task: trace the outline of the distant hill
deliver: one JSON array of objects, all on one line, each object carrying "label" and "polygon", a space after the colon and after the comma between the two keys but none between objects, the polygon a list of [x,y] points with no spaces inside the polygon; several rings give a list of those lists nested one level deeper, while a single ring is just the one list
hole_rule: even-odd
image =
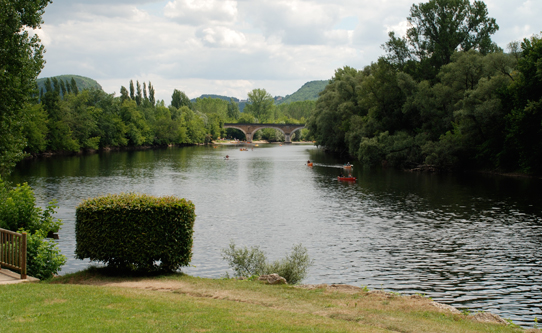
[{"label": "distant hill", "polygon": [[[318,80],[314,81],[310,81],[306,83],[299,89],[294,93],[285,97],[279,96],[274,96],[275,104],[277,105],[285,103],[290,103],[298,101],[313,100],[317,100],[320,92],[324,90],[325,86],[328,84],[329,80]],[[239,104],[239,108],[242,113],[247,102],[238,100],[238,98],[212,94],[204,94],[197,98],[217,98],[225,100],[229,102],[231,98]],[[195,98],[190,101],[195,102],[196,98]]]},{"label": "distant hill", "polygon": [[292,103],[292,102],[310,100],[317,100],[320,92],[324,90],[329,81],[327,80],[319,80],[315,81],[310,81],[306,83],[298,90],[294,93],[283,98],[275,97],[275,104]]},{"label": "distant hill", "polygon": [[[92,89],[92,88],[100,90],[103,90],[100,84],[96,81],[90,78],[76,75],[62,75],[58,76],[54,76],[59,80],[62,80],[70,84],[72,78],[74,78],[76,82],[77,86],[79,90]],[[37,81],[38,87],[38,91],[45,87],[45,83],[48,78],[39,78]],[[50,80],[54,77],[49,77]]]},{"label": "distant hill", "polygon": [[[211,94],[204,94],[199,97],[198,98],[213,98],[220,99],[224,100],[228,102],[230,101],[230,98],[234,100],[234,101],[238,103],[239,101],[239,99],[235,97],[229,97],[221,95]],[[194,97],[192,100],[191,98],[191,102],[195,102],[197,98]]]}]

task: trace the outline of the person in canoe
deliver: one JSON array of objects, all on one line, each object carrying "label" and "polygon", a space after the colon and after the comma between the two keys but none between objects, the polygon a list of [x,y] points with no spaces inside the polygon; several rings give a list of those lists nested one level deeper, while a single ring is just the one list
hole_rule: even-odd
[{"label": "person in canoe", "polygon": [[229,159],[229,155],[226,155],[225,158],[227,161]]}]

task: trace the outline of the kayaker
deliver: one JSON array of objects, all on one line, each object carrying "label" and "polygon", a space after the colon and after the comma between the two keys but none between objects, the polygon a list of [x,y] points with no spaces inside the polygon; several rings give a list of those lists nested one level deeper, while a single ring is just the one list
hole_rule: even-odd
[{"label": "kayaker", "polygon": [[307,162],[307,164],[310,164],[311,163],[309,159]]}]

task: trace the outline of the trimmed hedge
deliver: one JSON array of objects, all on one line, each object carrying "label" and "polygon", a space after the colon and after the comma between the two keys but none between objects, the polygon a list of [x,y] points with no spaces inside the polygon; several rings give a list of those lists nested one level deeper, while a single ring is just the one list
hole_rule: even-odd
[{"label": "trimmed hedge", "polygon": [[193,230],[195,218],[195,207],[192,202],[172,196],[160,197],[155,197],[143,194],[124,193],[116,195],[110,195],[87,199],[76,207],[76,258],[103,262],[109,266],[147,271],[160,270],[176,270],[183,266],[188,266],[192,258]]}]

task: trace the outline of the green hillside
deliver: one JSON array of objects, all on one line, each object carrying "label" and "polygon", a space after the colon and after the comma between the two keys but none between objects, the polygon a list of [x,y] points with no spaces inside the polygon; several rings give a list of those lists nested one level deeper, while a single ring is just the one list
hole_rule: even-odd
[{"label": "green hillside", "polygon": [[275,104],[279,104],[290,103],[298,101],[313,100],[317,100],[320,92],[324,90],[325,86],[328,84],[329,80],[318,80],[312,81],[306,83],[298,90],[294,93],[283,98],[275,101]]},{"label": "green hillside", "polygon": [[[298,101],[314,100],[314,101],[318,99],[318,94],[323,91],[329,80],[317,80],[315,81],[311,81],[306,83],[294,93],[285,97],[278,96],[274,97],[276,105],[290,103]],[[217,98],[225,100],[229,102],[231,98],[239,104],[239,108],[242,113],[247,102],[241,102],[238,98],[212,94],[204,94],[197,98]],[[195,98],[190,101],[195,102],[196,98]]]},{"label": "green hillside", "polygon": [[[96,81],[90,78],[76,75],[61,75],[55,76],[58,80],[62,80],[70,84],[72,78],[74,78],[76,82],[77,86],[80,91],[87,89],[93,89],[103,90],[100,84]],[[39,92],[42,88],[44,89],[47,78],[39,78],[37,81],[38,87]],[[49,77],[50,80],[54,77]]]}]

